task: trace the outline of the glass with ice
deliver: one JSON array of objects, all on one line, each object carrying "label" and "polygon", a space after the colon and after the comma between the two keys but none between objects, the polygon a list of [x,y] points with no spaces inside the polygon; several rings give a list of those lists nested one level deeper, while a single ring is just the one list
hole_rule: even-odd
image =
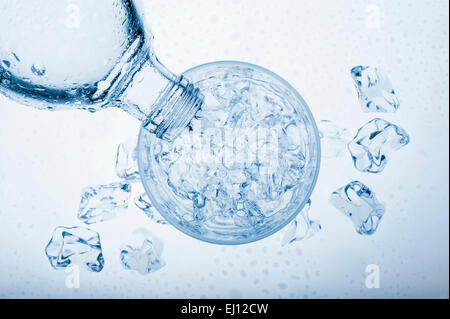
[{"label": "glass with ice", "polygon": [[185,233],[198,239],[217,244],[240,244],[255,241],[271,235],[292,221],[308,201],[317,179],[320,163],[320,138],[312,115],[307,105],[294,88],[281,78],[268,70],[247,63],[227,61],[202,65],[185,72],[184,76],[197,86],[205,97],[204,105],[186,129],[171,143],[156,138],[145,129],[141,129],[138,145],[138,158],[141,178],[151,202],[166,220]]}]

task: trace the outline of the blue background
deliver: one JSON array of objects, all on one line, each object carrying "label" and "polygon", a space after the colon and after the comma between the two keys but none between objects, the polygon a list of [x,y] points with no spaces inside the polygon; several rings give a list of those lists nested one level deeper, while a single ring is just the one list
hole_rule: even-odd
[{"label": "blue background", "polygon": [[[340,158],[324,161],[312,200],[311,217],[321,222],[323,230],[311,239],[284,247],[280,243],[283,231],[256,243],[240,246],[216,246],[192,239],[169,226],[156,225],[134,206],[121,218],[92,226],[101,236],[106,263],[102,273],[80,272],[80,289],[67,289],[65,283],[67,273],[52,269],[43,251],[55,227],[81,225],[76,216],[82,187],[115,181],[114,161],[117,144],[131,136],[137,136],[139,123],[120,110],[110,109],[94,114],[81,111],[52,113],[31,109],[0,97],[0,297],[135,297],[158,298],[167,297],[190,298],[202,297],[313,298],[432,297],[449,298],[449,215],[448,176],[449,82],[448,1],[309,1],[269,0],[225,1],[188,0],[176,1],[153,0],[145,2],[147,18],[155,35],[156,52],[161,61],[176,74],[196,65],[217,60],[240,60],[260,65],[274,71],[293,85],[306,100],[317,120],[329,119],[348,129],[353,136],[358,128],[373,118],[379,116],[404,128],[411,136],[411,144],[396,152],[383,172],[376,175],[361,173],[355,170],[347,152]],[[380,200],[386,204],[387,211],[376,234],[370,237],[360,237],[349,220],[328,203],[330,192],[358,178],[373,189]],[[352,67],[360,64],[379,66],[388,73],[401,101],[400,110],[394,114],[366,114],[361,111],[349,72]],[[146,277],[123,269],[119,261],[119,247],[140,226],[148,229],[164,242],[166,267]],[[365,267],[374,263],[380,268],[380,289],[368,289],[365,285]]]}]

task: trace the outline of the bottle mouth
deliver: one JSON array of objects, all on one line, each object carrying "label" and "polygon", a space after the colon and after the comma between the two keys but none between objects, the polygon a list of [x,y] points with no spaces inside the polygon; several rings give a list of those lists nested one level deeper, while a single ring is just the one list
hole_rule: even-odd
[{"label": "bottle mouth", "polygon": [[204,98],[203,94],[183,76],[179,76],[175,81],[170,84],[170,87],[161,94],[157,101],[152,107],[152,111],[144,124],[144,128],[158,137],[166,141],[171,142],[188,126],[196,114],[201,108],[203,104]]}]

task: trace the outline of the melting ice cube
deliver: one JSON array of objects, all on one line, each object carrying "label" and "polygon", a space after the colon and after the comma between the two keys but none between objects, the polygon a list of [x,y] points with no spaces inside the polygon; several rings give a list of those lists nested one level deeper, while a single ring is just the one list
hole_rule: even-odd
[{"label": "melting ice cube", "polygon": [[397,97],[389,79],[385,73],[379,68],[367,66],[357,66],[351,69],[351,75],[354,81],[358,96],[361,106],[365,112],[396,112],[400,105],[400,103]]},{"label": "melting ice cube", "polygon": [[104,261],[99,234],[96,232],[87,228],[79,227],[61,227],[55,228],[51,239],[45,248],[45,252],[49,260],[52,267],[56,269],[61,269],[73,264],[83,266],[89,270],[95,272],[99,272],[103,269]]},{"label": "melting ice cube", "polygon": [[376,231],[380,221],[385,212],[385,207],[376,198],[374,193],[364,184],[358,181],[354,181],[340,188],[331,194],[330,201],[334,206],[349,217],[352,221],[357,232],[362,235],[371,235]]},{"label": "melting ice cube", "polygon": [[146,215],[149,218],[153,221],[159,224],[165,225],[168,224],[167,222],[151,204],[148,198],[146,193],[145,192],[140,195],[138,195],[135,199],[135,205],[143,211]]},{"label": "melting ice cube", "polygon": [[162,243],[151,235],[150,233],[143,229],[140,229],[133,234],[132,243],[123,246],[120,255],[121,263],[125,269],[134,270],[144,275],[158,270],[165,266],[165,262],[161,258],[163,247]]},{"label": "melting ice cube", "polygon": [[345,128],[341,128],[337,125],[329,120],[322,120],[318,122],[319,133],[321,140],[322,157],[327,158],[339,157],[343,154],[348,140],[350,136],[348,130]]},{"label": "melting ice cube", "polygon": [[117,150],[116,165],[116,173],[118,177],[130,181],[139,181],[140,179],[137,160],[137,143],[136,139],[130,138],[125,141],[119,145]]},{"label": "melting ice cube", "polygon": [[99,185],[86,188],[83,191],[79,210],[78,214],[78,218],[87,224],[91,224],[112,219],[118,216],[118,214],[124,212],[128,207],[128,203],[131,192],[131,185],[126,182],[119,182],[106,185]]},{"label": "melting ice cube", "polygon": [[408,144],[410,140],[409,135],[401,128],[382,119],[377,118],[372,120],[359,129],[354,139],[348,144],[348,148],[351,154],[355,166],[358,170],[363,172],[378,173],[384,170],[392,151],[397,150]]},{"label": "melting ice cube", "polygon": [[321,230],[321,226],[319,222],[310,220],[309,217],[309,212],[311,205],[311,200],[308,201],[302,210],[297,216],[287,227],[282,240],[282,246],[298,241],[312,237],[316,233]]}]

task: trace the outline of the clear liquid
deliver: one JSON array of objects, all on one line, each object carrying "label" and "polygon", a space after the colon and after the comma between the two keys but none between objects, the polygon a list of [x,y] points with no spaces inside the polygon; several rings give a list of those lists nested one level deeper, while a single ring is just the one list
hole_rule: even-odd
[{"label": "clear liquid", "polygon": [[145,31],[140,17],[133,2],[125,0],[52,0],[39,1],[18,0],[1,0],[0,5],[0,77],[0,92],[14,99],[37,108],[54,110],[80,108],[94,111],[104,107],[127,86],[131,76],[148,55],[148,35]]}]

